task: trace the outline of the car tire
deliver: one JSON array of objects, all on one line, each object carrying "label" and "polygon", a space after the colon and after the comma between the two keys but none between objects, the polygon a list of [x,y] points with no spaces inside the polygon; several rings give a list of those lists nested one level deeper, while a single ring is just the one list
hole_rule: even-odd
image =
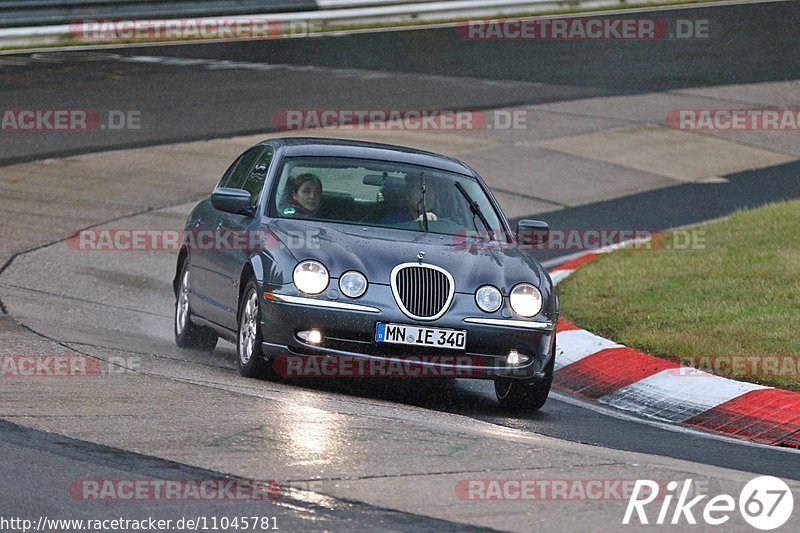
[{"label": "car tire", "polygon": [[261,318],[258,287],[254,279],[250,279],[246,284],[239,303],[237,339],[237,362],[240,375],[244,377],[261,379],[273,377],[272,364],[264,356],[261,347],[262,338],[261,325]]},{"label": "car tire", "polygon": [[219,336],[210,328],[198,325],[192,322],[192,315],[189,303],[188,292],[190,277],[188,266],[188,261],[184,261],[181,272],[180,279],[176,295],[175,312],[173,324],[175,342],[178,347],[211,352],[215,349]]},{"label": "car tire", "polygon": [[506,378],[499,378],[494,381],[496,398],[502,407],[511,410],[521,412],[533,412],[542,408],[545,404],[549,395],[554,372],[555,354],[553,353],[545,370],[546,379],[536,381],[530,380],[518,380]]}]

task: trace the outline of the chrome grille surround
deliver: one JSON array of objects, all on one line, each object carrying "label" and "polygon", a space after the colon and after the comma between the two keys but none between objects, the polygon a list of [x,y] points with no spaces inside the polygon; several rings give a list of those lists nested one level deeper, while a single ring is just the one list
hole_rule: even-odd
[{"label": "chrome grille surround", "polygon": [[403,313],[414,320],[431,321],[440,318],[448,309],[452,302],[455,290],[455,284],[452,275],[444,269],[438,266],[420,263],[403,263],[393,267],[390,277],[391,288],[396,302]]}]

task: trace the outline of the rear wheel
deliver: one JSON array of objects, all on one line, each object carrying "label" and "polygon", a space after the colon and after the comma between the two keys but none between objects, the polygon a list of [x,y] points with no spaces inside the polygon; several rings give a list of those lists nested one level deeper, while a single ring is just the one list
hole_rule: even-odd
[{"label": "rear wheel", "polygon": [[265,359],[261,347],[262,338],[260,305],[258,295],[258,288],[256,282],[251,279],[246,285],[239,303],[239,324],[237,336],[237,358],[240,375],[251,378],[262,378],[271,376],[271,363]]},{"label": "rear wheel", "polygon": [[545,370],[546,377],[542,380],[537,381],[529,380],[517,380],[506,378],[499,378],[494,381],[496,397],[501,406],[508,409],[521,412],[533,412],[542,408],[548,398],[553,378],[555,357],[553,353]]},{"label": "rear wheel", "polygon": [[189,302],[189,293],[190,273],[188,269],[188,260],[183,265],[176,297],[174,328],[174,336],[176,345],[182,348],[195,349],[210,352],[215,349],[218,339],[217,334],[210,328],[197,325],[192,322],[192,314]]}]

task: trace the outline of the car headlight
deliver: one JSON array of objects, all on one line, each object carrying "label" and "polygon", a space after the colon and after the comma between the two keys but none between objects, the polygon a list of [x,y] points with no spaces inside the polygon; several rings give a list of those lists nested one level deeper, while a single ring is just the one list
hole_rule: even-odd
[{"label": "car headlight", "polygon": [[293,274],[293,282],[299,291],[312,295],[322,293],[328,285],[329,281],[329,275],[325,266],[318,262],[307,260],[299,263],[295,268]]},{"label": "car headlight", "polygon": [[538,314],[542,308],[542,298],[541,294],[537,288],[530,284],[522,283],[515,286],[510,293],[510,304],[515,313],[523,317],[532,317]]},{"label": "car headlight", "polygon": [[478,288],[475,294],[475,300],[478,307],[484,311],[489,313],[497,311],[502,306],[502,295],[498,289],[490,285],[486,285]]},{"label": "car headlight", "polygon": [[363,295],[367,288],[368,283],[366,277],[358,271],[348,271],[341,275],[339,282],[339,287],[342,293],[351,298],[357,298]]}]

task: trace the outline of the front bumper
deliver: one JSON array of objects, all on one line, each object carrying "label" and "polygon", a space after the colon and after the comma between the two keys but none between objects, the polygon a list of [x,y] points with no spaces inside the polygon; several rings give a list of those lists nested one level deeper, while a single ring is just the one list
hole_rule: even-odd
[{"label": "front bumper", "polygon": [[[382,370],[393,369],[388,375],[399,376],[464,377],[486,379],[501,377],[534,380],[547,379],[545,369],[554,352],[555,334],[552,321],[521,320],[503,317],[503,309],[490,314],[477,309],[472,295],[456,293],[447,312],[436,321],[421,321],[410,319],[400,311],[388,286],[370,285],[367,294],[355,300],[344,297],[332,298],[328,295],[309,297],[294,292],[287,286],[279,293],[262,293],[262,350],[266,357],[277,360],[283,357],[298,358],[311,357],[323,362],[338,358],[340,363],[326,367],[333,370],[329,375],[351,375],[335,371],[343,369],[342,359],[346,359],[348,371],[359,375],[366,370],[367,375],[379,375]],[[460,330],[467,331],[466,350],[461,350],[375,342],[377,322]],[[317,345],[298,338],[298,332],[316,329],[322,332],[324,338]],[[529,358],[524,364],[507,365],[507,356],[512,350]],[[285,370],[287,365],[277,365]]]}]

